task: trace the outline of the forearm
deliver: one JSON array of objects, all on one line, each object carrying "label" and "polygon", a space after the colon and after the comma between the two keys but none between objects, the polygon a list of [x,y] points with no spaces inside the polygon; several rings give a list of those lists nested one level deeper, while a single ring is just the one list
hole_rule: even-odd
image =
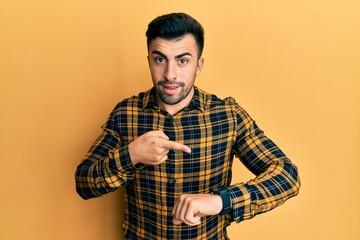
[{"label": "forearm", "polygon": [[78,167],[75,174],[76,185],[76,189],[78,193],[82,198],[87,199],[97,197],[116,190],[121,186],[132,180],[134,174],[137,169],[131,162],[127,146],[119,146],[118,141],[107,133],[105,131],[95,142],[84,159]]},{"label": "forearm", "polygon": [[229,191],[232,201],[233,217],[236,222],[239,222],[245,220],[250,219],[259,214],[269,211],[282,204],[288,199],[297,195],[300,187],[300,180],[298,176],[297,168],[287,159],[281,159],[277,160],[274,160],[270,167],[263,173],[246,183],[236,184],[230,187]]},{"label": "forearm", "polygon": [[298,194],[300,186],[300,181],[296,167],[278,147],[275,143],[266,136],[258,127],[252,119],[245,113],[241,111],[240,120],[246,119],[247,125],[239,128],[236,143],[234,147],[237,156],[242,162],[256,177],[245,183],[232,185],[230,191],[233,207],[233,214],[234,220],[238,222],[243,220],[252,218],[256,215],[270,210],[280,205],[290,198]]}]

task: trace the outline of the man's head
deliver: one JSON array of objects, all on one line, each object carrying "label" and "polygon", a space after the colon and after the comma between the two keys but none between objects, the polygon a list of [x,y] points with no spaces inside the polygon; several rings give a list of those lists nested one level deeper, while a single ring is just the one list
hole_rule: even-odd
[{"label": "man's head", "polygon": [[189,104],[194,94],[194,83],[196,78],[200,73],[204,64],[204,60],[201,56],[204,38],[203,33],[203,29],[199,23],[188,15],[181,13],[175,13],[158,17],[151,22],[147,31],[148,53],[148,61],[152,79],[157,93],[157,98],[159,106],[166,110],[171,114],[173,114],[185,107]]},{"label": "man's head", "polygon": [[151,22],[149,23],[148,28],[146,34],[147,40],[147,44],[148,48],[151,41],[158,38],[169,40],[177,39],[189,34],[193,36],[196,42],[198,50],[198,59],[201,57],[204,45],[204,30],[200,23],[190,16],[184,13],[171,13],[169,14],[163,15],[156,18]]}]

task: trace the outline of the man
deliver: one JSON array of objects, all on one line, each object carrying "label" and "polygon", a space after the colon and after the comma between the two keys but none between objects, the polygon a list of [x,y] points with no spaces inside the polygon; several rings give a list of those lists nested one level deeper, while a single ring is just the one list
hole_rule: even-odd
[{"label": "man", "polygon": [[[103,132],[95,142],[76,171],[77,192],[85,199],[96,197],[114,191],[120,187],[125,186],[125,213],[122,226],[127,239],[227,239],[226,228],[232,221],[239,222],[253,217],[258,214],[268,211],[281,204],[298,193],[300,185],[297,169],[283,153],[258,127],[253,120],[236,102],[233,98],[220,99],[194,86],[195,79],[201,72],[204,62],[201,56],[204,43],[204,32],[202,27],[194,18],[182,13],[162,15],[151,22],[146,33],[148,50],[148,61],[154,88],[122,101],[116,106],[103,128]],[[245,183],[231,184],[233,157],[239,158],[242,162],[256,177]]]}]

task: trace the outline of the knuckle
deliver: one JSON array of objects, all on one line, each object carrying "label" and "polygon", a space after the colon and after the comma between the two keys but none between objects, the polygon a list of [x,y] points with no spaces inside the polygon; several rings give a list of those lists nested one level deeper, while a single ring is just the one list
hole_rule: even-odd
[{"label": "knuckle", "polygon": [[185,201],[187,197],[187,195],[186,194],[182,194],[179,198],[181,201]]},{"label": "knuckle", "polygon": [[193,223],[193,218],[190,216],[186,216],[184,217],[185,221],[187,221],[189,223]]},{"label": "knuckle", "polygon": [[156,155],[154,159],[156,161],[154,162],[158,162],[161,161],[163,157],[159,155]]}]

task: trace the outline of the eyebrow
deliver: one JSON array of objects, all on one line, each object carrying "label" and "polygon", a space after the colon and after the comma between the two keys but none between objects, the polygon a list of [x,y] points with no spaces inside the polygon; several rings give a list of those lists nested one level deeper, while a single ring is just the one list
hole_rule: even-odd
[{"label": "eyebrow", "polygon": [[[192,54],[188,52],[185,52],[180,54],[176,56],[175,55],[175,59],[182,58],[180,57],[187,56],[191,56],[192,58]],[[161,56],[162,57],[166,59],[168,59],[166,55],[163,53],[157,50],[155,50],[151,52],[153,53],[151,54],[156,54]]]}]

